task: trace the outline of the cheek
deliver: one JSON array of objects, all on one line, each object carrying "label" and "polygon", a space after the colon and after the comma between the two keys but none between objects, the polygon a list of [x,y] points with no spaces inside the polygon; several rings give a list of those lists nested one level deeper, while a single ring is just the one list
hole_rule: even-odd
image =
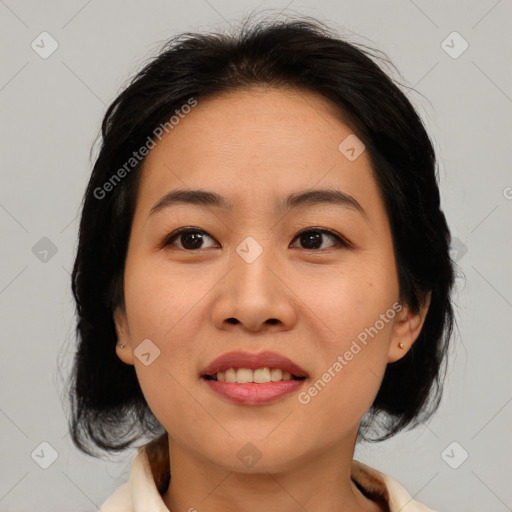
[{"label": "cheek", "polygon": [[380,377],[369,370],[361,359],[354,359],[345,366],[339,373],[332,368],[331,372],[327,371],[302,392],[299,397],[299,411],[302,410],[303,422],[308,425],[308,435],[320,439],[325,443],[329,444],[345,434],[357,428],[361,420],[372,404],[378,392],[380,384]]},{"label": "cheek", "polygon": [[[180,275],[163,269],[157,265],[126,266],[125,288],[126,306],[132,346],[135,352],[135,367],[140,385],[150,408],[160,421],[168,414],[179,409],[180,404],[186,402],[188,398],[184,390],[189,388],[196,374],[194,354],[197,354],[197,346],[193,343],[199,326],[193,312],[200,308],[199,297],[207,292],[206,286],[186,285]],[[143,352],[150,353],[150,357],[137,357],[142,353],[143,339],[147,347]],[[152,363],[145,365],[148,358]]]},{"label": "cheek", "polygon": [[315,369],[314,378],[298,397],[298,401],[302,406],[304,421],[309,422],[309,428],[320,436],[326,436],[324,441],[335,440],[340,434],[340,428],[355,429],[372,404],[378,392],[386,368],[391,335],[396,314],[391,302],[384,297],[377,300],[369,294],[366,301],[357,301],[350,297],[340,297],[337,303],[331,302],[329,307],[337,310],[325,321],[330,323],[333,331],[318,339],[314,353],[310,354],[310,360],[319,362]]},{"label": "cheek", "polygon": [[317,284],[302,292],[307,298],[307,303],[311,309],[318,313],[317,318],[322,321],[325,327],[325,341],[327,345],[337,349],[342,348],[360,335],[364,339],[364,333],[378,322],[377,327],[381,338],[389,337],[390,329],[390,322],[395,316],[392,306],[398,299],[398,283],[396,275],[390,271],[394,262],[387,266],[382,265],[379,261],[373,261],[369,258],[361,262],[357,262]]},{"label": "cheek", "polygon": [[321,286],[310,288],[308,295],[308,308],[318,314],[309,318],[316,318],[315,332],[322,334],[317,338],[315,353],[311,353],[311,359],[319,362],[315,374],[316,380],[303,397],[302,403],[307,402],[322,416],[325,411],[341,418],[348,413],[353,421],[358,421],[371,405],[378,391],[386,366],[396,310],[398,295],[398,284],[396,276],[382,260],[368,258],[362,263],[347,267],[334,278],[324,281]]},{"label": "cheek", "polygon": [[127,267],[125,282],[126,306],[133,340],[149,338],[155,341],[161,350],[175,349],[179,346],[190,346],[186,339],[193,336],[195,324],[190,321],[194,310],[200,306],[200,299],[206,295],[209,287],[208,283],[201,279],[194,279],[189,269],[182,270],[177,266],[166,268],[165,265],[149,263]]},{"label": "cheek", "polygon": [[[198,305],[197,291],[190,287],[181,289],[177,278],[170,273],[140,267],[136,272],[132,272],[125,283],[127,313],[130,320],[130,331],[132,344],[135,350],[135,368],[140,386],[149,407],[157,419],[174,438],[187,438],[187,426],[201,419],[202,410],[191,400],[189,391],[195,383],[196,369],[194,365],[197,354],[197,346],[193,343],[197,335],[198,323],[194,316],[194,312]],[[150,339],[149,352],[155,351],[157,355],[149,365],[137,357],[138,347],[142,340]]]}]

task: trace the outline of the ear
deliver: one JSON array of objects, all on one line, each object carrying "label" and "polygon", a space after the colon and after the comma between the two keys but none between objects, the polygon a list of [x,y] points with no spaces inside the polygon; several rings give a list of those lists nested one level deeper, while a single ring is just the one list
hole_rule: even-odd
[{"label": "ear", "polygon": [[431,296],[430,290],[425,296],[418,312],[414,314],[405,304],[398,314],[393,328],[392,339],[388,354],[388,363],[394,362],[402,358],[408,351],[416,340],[420,333],[424,323],[430,304]]},{"label": "ear", "polygon": [[[125,363],[132,365],[134,364],[134,358],[131,341],[125,309],[119,305],[115,311],[113,316],[117,338],[116,349],[117,356]],[[119,345],[125,345],[122,347]]]}]

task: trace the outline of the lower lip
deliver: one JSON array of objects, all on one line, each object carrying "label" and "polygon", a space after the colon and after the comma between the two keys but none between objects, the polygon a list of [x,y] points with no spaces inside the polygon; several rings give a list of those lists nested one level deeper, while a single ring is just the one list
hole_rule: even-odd
[{"label": "lower lip", "polygon": [[303,385],[305,379],[262,383],[234,383],[207,379],[203,379],[213,391],[233,402],[240,404],[261,404],[274,401],[296,390]]}]

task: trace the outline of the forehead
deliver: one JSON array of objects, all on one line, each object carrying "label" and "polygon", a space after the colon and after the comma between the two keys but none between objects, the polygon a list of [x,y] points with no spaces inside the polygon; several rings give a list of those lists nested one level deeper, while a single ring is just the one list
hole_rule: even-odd
[{"label": "forehead", "polygon": [[143,166],[137,204],[147,212],[160,197],[174,188],[207,189],[229,198],[235,206],[244,206],[249,198],[253,207],[273,206],[282,198],[299,189],[334,188],[351,195],[370,196],[377,193],[369,157],[365,150],[355,159],[348,159],[343,141],[358,141],[351,127],[344,121],[342,112],[328,100],[314,93],[290,88],[274,88],[252,87],[201,100],[163,137],[149,153]]}]

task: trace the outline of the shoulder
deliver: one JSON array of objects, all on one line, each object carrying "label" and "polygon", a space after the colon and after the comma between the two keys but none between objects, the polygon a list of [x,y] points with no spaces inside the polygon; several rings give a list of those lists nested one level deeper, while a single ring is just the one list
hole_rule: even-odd
[{"label": "shoulder", "polygon": [[387,504],[390,512],[437,512],[421,503],[413,499],[404,487],[394,479],[387,475],[358,461],[352,461],[352,479],[364,489],[369,497],[379,500]]},{"label": "shoulder", "polygon": [[114,493],[104,502],[100,509],[103,512],[169,512],[163,501],[155,483],[147,453],[144,447],[138,450],[131,469],[129,480],[116,489]]},{"label": "shoulder", "polygon": [[131,496],[128,482],[118,487],[114,493],[101,505],[100,510],[103,512],[133,512]]}]

